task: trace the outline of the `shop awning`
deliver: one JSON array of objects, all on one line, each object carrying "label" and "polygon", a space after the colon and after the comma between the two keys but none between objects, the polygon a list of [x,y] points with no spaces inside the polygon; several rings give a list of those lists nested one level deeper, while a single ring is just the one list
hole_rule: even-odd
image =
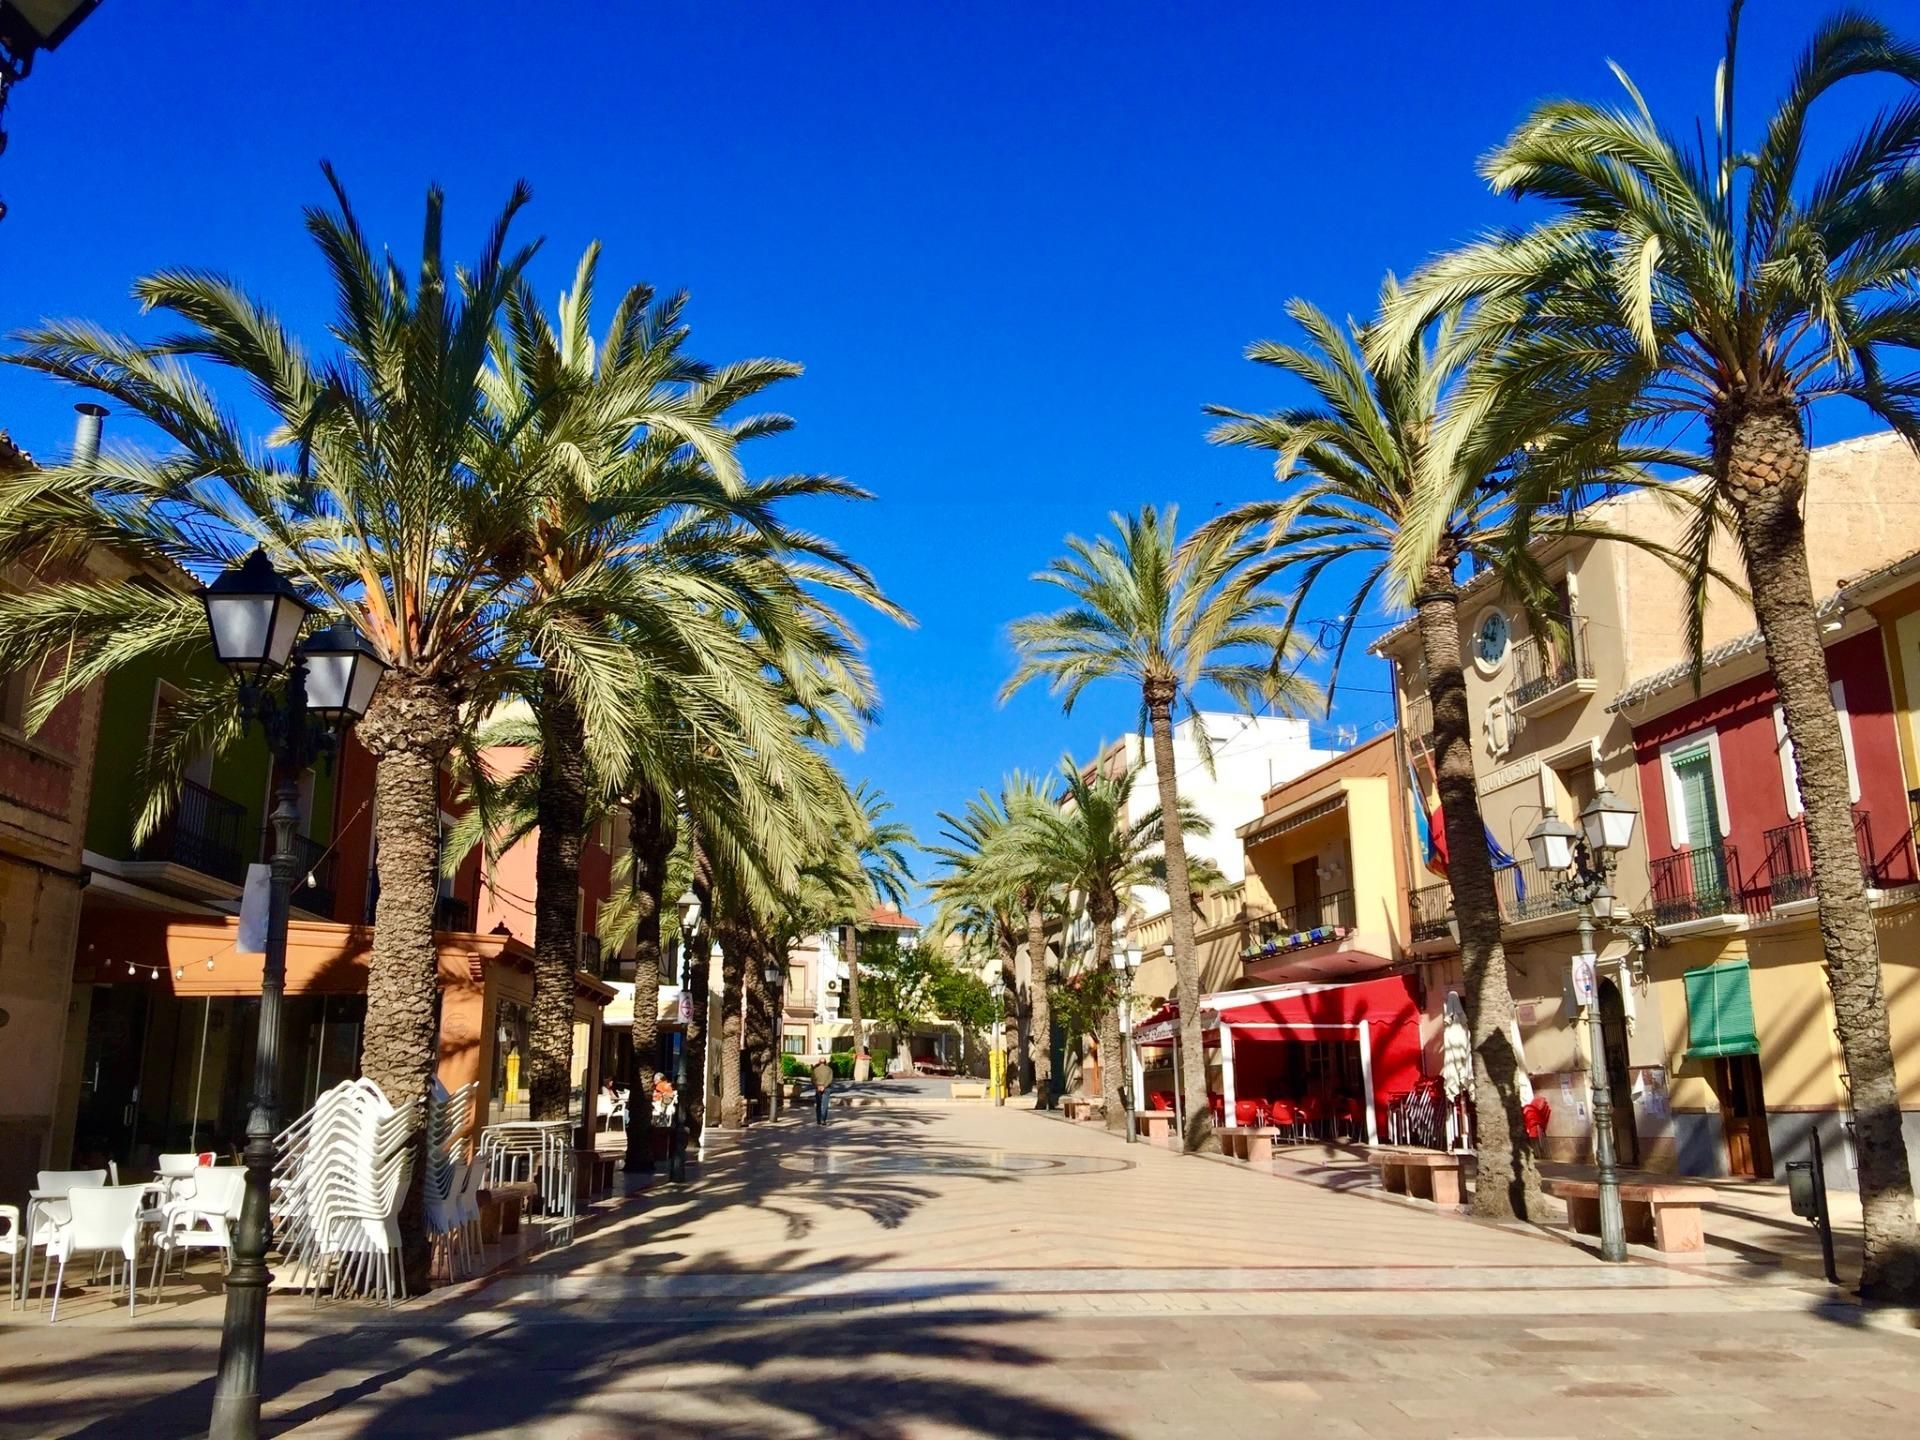
[{"label": "shop awning", "polygon": [[1688,1009],[1688,1039],[1687,1058],[1715,1058],[1759,1053],[1751,995],[1748,963],[1744,960],[1711,965],[1683,973]]},{"label": "shop awning", "polygon": [[1264,814],[1255,820],[1238,828],[1236,832],[1246,846],[1251,846],[1313,822],[1325,816],[1345,810],[1347,798],[1343,785],[1316,792],[1291,804]]},{"label": "shop awning", "polygon": [[[1152,1046],[1172,1044],[1179,1030],[1179,1011],[1177,1002],[1170,1002],[1134,1025],[1133,1034],[1135,1044]],[[1203,999],[1201,1017],[1203,1036],[1217,1032],[1218,1016]]]},{"label": "shop awning", "polygon": [[1331,1037],[1324,1032],[1356,1029],[1363,1020],[1379,1030],[1419,1021],[1412,976],[1393,975],[1349,984],[1288,986],[1209,997],[1218,1007],[1219,1020],[1252,1038],[1312,1040]]}]

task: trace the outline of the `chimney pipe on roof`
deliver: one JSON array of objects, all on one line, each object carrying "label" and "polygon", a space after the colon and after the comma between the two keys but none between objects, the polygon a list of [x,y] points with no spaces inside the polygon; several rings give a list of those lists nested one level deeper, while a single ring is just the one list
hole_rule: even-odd
[{"label": "chimney pipe on roof", "polygon": [[73,444],[72,463],[76,465],[89,464],[97,457],[104,419],[109,413],[105,407],[91,402],[81,402],[74,406],[77,416]]}]

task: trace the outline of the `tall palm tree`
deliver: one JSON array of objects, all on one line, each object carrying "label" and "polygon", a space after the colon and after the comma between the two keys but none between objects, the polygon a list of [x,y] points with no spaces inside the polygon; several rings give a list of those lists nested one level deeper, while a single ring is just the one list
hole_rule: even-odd
[{"label": "tall palm tree", "polygon": [[[1133,788],[1142,767],[1136,764],[1116,774],[1086,774],[1068,757],[1061,764],[1062,785],[1053,804],[1027,812],[1012,833],[1009,848],[1017,857],[1016,867],[1044,875],[1068,895],[1070,904],[1084,911],[1090,929],[1089,964],[1079,981],[1094,991],[1107,1128],[1123,1129],[1119,979],[1113,965],[1115,927],[1135,886],[1165,885],[1164,823],[1157,806],[1136,820],[1129,818]],[[1178,821],[1182,835],[1204,837],[1212,833],[1209,820],[1183,800]],[[1220,878],[1203,856],[1189,857],[1189,878],[1199,888],[1206,888]]]},{"label": "tall palm tree", "polygon": [[509,297],[488,373],[490,409],[506,450],[526,476],[512,602],[529,614],[535,660],[524,686],[542,725],[531,1083],[534,1118],[561,1118],[568,1102],[577,890],[591,742],[604,769],[631,754],[651,716],[635,699],[652,677],[736,667],[739,616],[777,648],[809,628],[808,603],[783,557],[803,558],[812,571],[887,609],[870,576],[819,540],[782,523],[775,511],[795,498],[855,498],[864,494],[837,480],[809,475],[750,485],[738,476],[738,441],[791,428],[785,416],[764,415],[729,424],[724,413],[800,369],[785,361],[758,360],[715,369],[688,356],[683,295],[656,300],[648,287],[635,285],[622,296],[599,344],[591,329],[599,248],[588,248],[550,323],[524,284]]},{"label": "tall palm tree", "polygon": [[[317,357],[238,283],[198,269],[164,270],[135,283],[135,298],[180,327],[146,342],[78,322],[48,322],[27,331],[10,361],[105,395],[152,426],[170,446],[157,457],[122,446],[92,462],[43,472],[0,498],[0,549],[7,561],[90,546],[120,553],[149,573],[180,567],[206,580],[257,547],[304,593],[367,636],[389,668],[356,736],[376,759],[378,895],[361,1068],[396,1100],[426,1092],[436,1060],[434,924],[441,766],[464,732],[466,706],[490,702],[528,644],[518,612],[503,600],[516,577],[500,560],[515,553],[516,477],[488,431],[483,377],[493,325],[533,251],[508,249],[509,226],[528,196],[517,186],[473,265],[450,268],[443,253],[441,192],[430,190],[417,274],[370,245],[338,179],[328,170],[334,206],[306,212],[335,296],[330,353]],[[0,603],[0,657],[13,669],[58,651],[67,663],[40,693],[36,720],[67,694],[128,663],[204,652],[204,613],[192,592],[93,578],[46,582]],[[178,760],[235,735],[230,695],[211,685],[189,695],[167,750]],[[251,437],[197,368],[228,378],[270,424]],[[178,792],[178,766],[138,822],[150,830]],[[426,1248],[410,1207],[407,1213],[409,1273],[423,1277]]]},{"label": "tall palm tree", "polygon": [[[1121,679],[1139,687],[1165,825],[1170,921],[1176,971],[1186,1109],[1182,1133],[1187,1149],[1218,1149],[1212,1129],[1200,1017],[1199,972],[1194,940],[1191,882],[1179,811],[1173,737],[1174,715],[1182,708],[1197,718],[1194,690],[1209,684],[1249,710],[1261,703],[1298,711],[1318,693],[1290,667],[1292,638],[1280,620],[1281,606],[1246,589],[1210,584],[1218,559],[1212,543],[1183,547],[1178,543],[1175,506],[1112,518],[1117,534],[1091,541],[1068,537],[1068,553],[1033,578],[1064,590],[1071,599],[1066,609],[1014,622],[1010,634],[1022,659],[1002,693],[1003,701],[1030,680],[1045,678],[1068,712],[1086,687],[1099,679]],[[1207,754],[1204,721],[1195,724],[1196,740]]]},{"label": "tall palm tree", "polygon": [[[1746,144],[1735,127],[1740,1],[1734,0],[1715,88],[1712,147],[1694,127],[1663,129],[1633,83],[1615,67],[1630,102],[1619,109],[1564,99],[1541,104],[1480,166],[1495,193],[1545,202],[1556,211],[1530,230],[1494,236],[1429,264],[1412,283],[1399,327],[1416,327],[1425,308],[1476,301],[1484,323],[1506,332],[1508,354],[1484,385],[1488,399],[1581,384],[1594,399],[1595,422],[1667,439],[1704,432],[1704,455],[1673,444],[1661,458],[1706,478],[1688,543],[1692,569],[1690,635],[1698,655],[1710,548],[1717,531],[1736,536],[1797,762],[1832,997],[1856,1121],[1865,1229],[1863,1292],[1909,1298],[1920,1295],[1920,1246],[1874,927],[1856,854],[1840,725],[1832,702],[1806,555],[1807,410],[1834,396],[1858,402],[1920,448],[1920,378],[1890,368],[1920,344],[1914,261],[1920,254],[1920,49],[1859,12],[1841,12],[1817,27],[1778,106]],[[1903,92],[1816,174],[1808,174],[1806,140],[1814,106],[1849,79],[1892,80]]]},{"label": "tall palm tree", "polygon": [[[1548,429],[1527,431],[1510,408],[1468,408],[1486,355],[1450,320],[1414,333],[1388,363],[1369,363],[1365,328],[1345,329],[1311,304],[1297,299],[1287,307],[1304,343],[1259,342],[1248,355],[1304,386],[1305,402],[1267,415],[1209,406],[1224,422],[1210,434],[1213,442],[1271,451],[1281,495],[1239,506],[1205,528],[1230,592],[1278,585],[1290,592],[1284,626],[1290,633],[1305,608],[1336,583],[1341,610],[1331,626],[1329,695],[1335,694],[1348,643],[1371,603],[1414,616],[1432,711],[1436,770],[1473,1036],[1479,1179],[1473,1202],[1479,1214],[1528,1218],[1539,1203],[1538,1160],[1523,1123],[1511,1023],[1514,1011],[1501,940],[1501,919],[1475,779],[1460,639],[1460,573],[1466,564],[1491,571],[1545,624],[1546,583],[1533,538],[1604,533],[1575,515],[1586,478],[1615,475],[1622,459],[1609,445],[1575,446]],[[1445,515],[1445,524],[1417,550],[1408,535],[1423,506]],[[1433,440],[1458,415],[1470,415],[1475,428],[1448,451]],[[1382,294],[1390,307],[1400,294],[1391,279]]]}]

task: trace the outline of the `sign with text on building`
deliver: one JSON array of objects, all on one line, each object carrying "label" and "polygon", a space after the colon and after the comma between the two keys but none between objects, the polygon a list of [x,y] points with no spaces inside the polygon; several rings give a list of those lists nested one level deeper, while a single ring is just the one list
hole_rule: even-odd
[{"label": "sign with text on building", "polygon": [[1583,955],[1574,957],[1573,968],[1573,984],[1576,1000],[1583,1007],[1593,1003],[1596,989],[1595,972],[1595,965],[1592,957]]}]

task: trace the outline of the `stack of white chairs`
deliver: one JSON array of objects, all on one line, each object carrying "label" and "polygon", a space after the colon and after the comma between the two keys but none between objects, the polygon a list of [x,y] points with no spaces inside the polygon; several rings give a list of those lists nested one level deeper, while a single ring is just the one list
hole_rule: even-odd
[{"label": "stack of white chairs", "polygon": [[314,1107],[279,1136],[274,1213],[282,1254],[304,1270],[317,1302],[324,1289],[336,1298],[363,1296],[394,1304],[405,1295],[397,1217],[411,1178],[415,1149],[409,1142],[421,1121],[421,1101],[416,1098],[394,1107],[372,1081],[350,1080],[322,1094]]},{"label": "stack of white chairs", "polygon": [[467,1131],[473,1117],[478,1082],[472,1082],[449,1094],[437,1080],[428,1101],[427,1170],[422,1183],[428,1234],[442,1254],[448,1279],[458,1278],[462,1268],[470,1269],[480,1238],[480,1218],[477,1194],[479,1173],[471,1158]]},{"label": "stack of white chairs", "polygon": [[575,1221],[575,1166],[571,1121],[532,1121],[505,1122],[487,1127],[482,1133],[479,1163],[484,1166],[487,1188],[530,1182],[540,1198],[542,1214],[570,1234]]}]

